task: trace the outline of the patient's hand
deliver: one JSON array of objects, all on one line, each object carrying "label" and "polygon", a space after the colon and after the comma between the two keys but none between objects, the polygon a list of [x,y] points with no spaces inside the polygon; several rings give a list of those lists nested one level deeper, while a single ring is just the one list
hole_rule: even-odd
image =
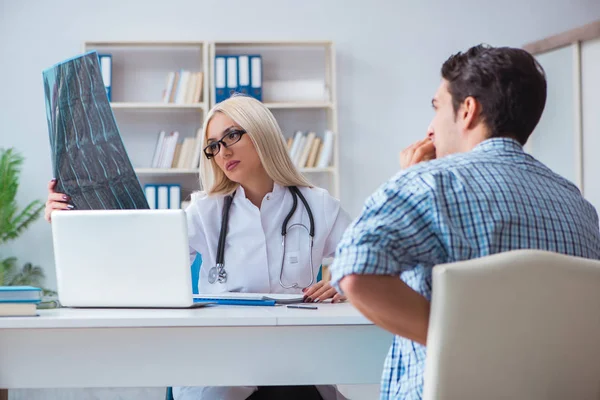
[{"label": "patient's hand", "polygon": [[338,302],[345,301],[346,297],[339,294],[331,285],[328,281],[321,281],[313,285],[308,288],[304,289],[304,294],[305,302],[321,302],[327,299],[332,298],[332,303],[336,303]]},{"label": "patient's hand", "polygon": [[405,169],[416,164],[421,162],[430,160],[435,159],[436,156],[434,143],[430,136],[422,140],[416,142],[411,145],[405,149],[400,153],[400,163],[401,169]]},{"label": "patient's hand", "polygon": [[45,212],[45,219],[49,222],[51,222],[51,215],[52,211],[57,210],[69,210],[74,208],[73,204],[69,204],[70,199],[67,195],[60,193],[56,193],[55,188],[57,183],[57,179],[52,179],[48,185],[48,199],[46,203]]}]

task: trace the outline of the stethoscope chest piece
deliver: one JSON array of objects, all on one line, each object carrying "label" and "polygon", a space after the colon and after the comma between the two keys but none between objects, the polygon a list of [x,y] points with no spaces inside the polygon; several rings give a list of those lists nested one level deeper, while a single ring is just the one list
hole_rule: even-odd
[{"label": "stethoscope chest piece", "polygon": [[218,281],[220,283],[225,283],[227,280],[227,273],[224,268],[224,264],[217,264],[217,265],[209,269],[208,278],[209,283],[213,284]]},{"label": "stethoscope chest piece", "polygon": [[216,281],[218,273],[217,272],[217,268],[215,267],[211,267],[208,274],[208,280],[210,284],[214,284]]}]

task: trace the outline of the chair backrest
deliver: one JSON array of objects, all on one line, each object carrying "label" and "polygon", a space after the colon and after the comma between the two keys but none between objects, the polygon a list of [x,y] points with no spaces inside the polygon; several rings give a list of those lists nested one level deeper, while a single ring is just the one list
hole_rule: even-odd
[{"label": "chair backrest", "polygon": [[535,250],[519,250],[462,262],[435,266],[433,270],[432,304],[427,342],[424,399],[529,399],[600,399],[600,262]]}]

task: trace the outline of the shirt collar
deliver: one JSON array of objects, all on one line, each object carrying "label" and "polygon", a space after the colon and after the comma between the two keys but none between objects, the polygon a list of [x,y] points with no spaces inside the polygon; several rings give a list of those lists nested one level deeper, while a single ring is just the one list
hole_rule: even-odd
[{"label": "shirt collar", "polygon": [[[269,198],[269,200],[271,200],[278,199],[282,197],[285,192],[286,189],[287,188],[276,183],[274,183],[274,186],[272,191],[265,196]],[[246,199],[245,191],[241,185],[238,185],[237,189],[236,190],[236,194],[234,200],[237,199]]]},{"label": "shirt collar", "polygon": [[501,150],[513,152],[523,152],[523,146],[516,140],[511,138],[505,137],[496,137],[494,138],[486,139],[474,147],[472,151],[481,151],[485,152],[497,150]]}]

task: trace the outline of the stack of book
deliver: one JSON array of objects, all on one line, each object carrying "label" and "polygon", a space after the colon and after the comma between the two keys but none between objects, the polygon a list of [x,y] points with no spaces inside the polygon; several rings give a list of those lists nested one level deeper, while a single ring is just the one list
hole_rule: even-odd
[{"label": "stack of book", "polygon": [[37,316],[37,305],[41,302],[42,292],[40,288],[28,286],[0,286],[0,317],[6,317]]},{"label": "stack of book", "polygon": [[167,168],[194,169],[198,169],[201,153],[201,144],[200,140],[194,137],[185,137],[182,142],[178,142],[179,136],[179,132],[166,133],[165,131],[160,131],[151,165],[152,168]]},{"label": "stack of book", "polygon": [[333,154],[333,148],[334,134],[330,131],[325,132],[322,139],[318,137],[315,132],[310,132],[306,134],[298,130],[293,137],[288,138],[287,145],[292,161],[297,168],[325,168],[330,166]]},{"label": "stack of book", "polygon": [[163,91],[163,95],[162,99],[163,103],[188,104],[198,103],[202,101],[203,77],[203,72],[194,72],[183,70],[171,72],[167,75],[165,88]]}]

